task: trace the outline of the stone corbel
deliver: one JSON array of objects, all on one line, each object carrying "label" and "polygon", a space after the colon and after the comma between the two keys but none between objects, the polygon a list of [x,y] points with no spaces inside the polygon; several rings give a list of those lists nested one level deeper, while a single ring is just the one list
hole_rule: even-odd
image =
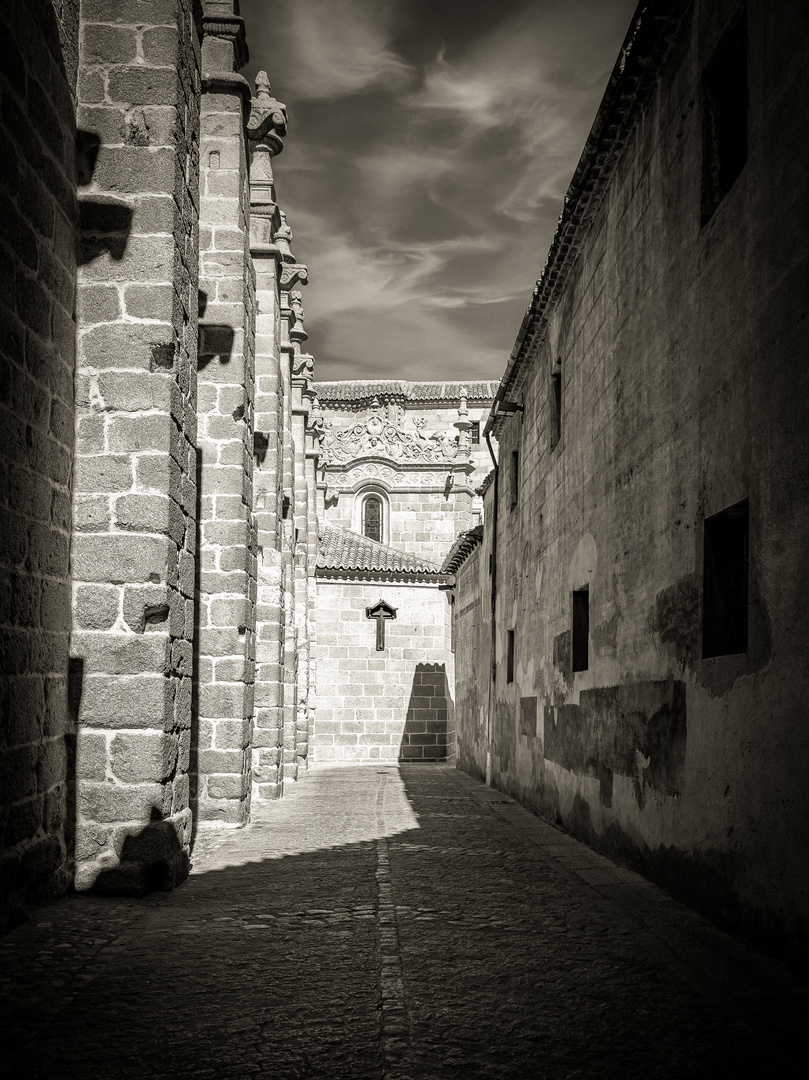
[{"label": "stone corbel", "polygon": [[305,285],[308,284],[308,267],[303,264],[297,263],[284,263],[282,267],[278,285],[283,289],[290,290],[297,284]]}]

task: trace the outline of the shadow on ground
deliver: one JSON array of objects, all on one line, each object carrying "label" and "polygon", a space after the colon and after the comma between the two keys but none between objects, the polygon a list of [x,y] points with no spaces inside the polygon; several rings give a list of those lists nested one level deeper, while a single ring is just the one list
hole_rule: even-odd
[{"label": "shadow on ground", "polygon": [[[180,890],[136,899],[77,896],[45,909],[0,942],[3,995],[3,1077],[93,1080],[174,1077],[380,1078],[575,1077],[666,1078],[794,1075],[788,1037],[775,1042],[760,1015],[757,1027],[704,998],[577,885],[473,793],[482,787],[444,765],[328,768],[311,773],[258,825],[225,834],[198,833],[192,876]],[[400,1056],[393,1060],[381,1033],[380,935],[394,932],[380,922],[376,873],[381,848],[389,854],[407,1012]]]}]

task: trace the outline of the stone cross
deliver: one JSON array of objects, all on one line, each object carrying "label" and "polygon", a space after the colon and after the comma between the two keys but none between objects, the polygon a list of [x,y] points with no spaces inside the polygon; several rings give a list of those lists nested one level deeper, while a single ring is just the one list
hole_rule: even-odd
[{"label": "stone cross", "polygon": [[383,651],[385,647],[385,620],[391,619],[395,619],[397,610],[381,599],[374,605],[366,608],[366,617],[369,619],[375,619],[377,624],[376,629],[376,651]]}]

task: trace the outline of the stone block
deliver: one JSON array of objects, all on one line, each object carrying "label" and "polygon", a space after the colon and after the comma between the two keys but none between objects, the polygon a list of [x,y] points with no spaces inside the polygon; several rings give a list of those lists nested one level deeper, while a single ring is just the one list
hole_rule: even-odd
[{"label": "stone block", "polygon": [[199,752],[198,771],[202,774],[240,774],[244,772],[247,766],[245,753],[241,750],[207,750]]},{"label": "stone block", "polygon": [[170,681],[161,675],[143,675],[134,677],[114,676],[96,676],[83,679],[79,717],[80,723],[90,726],[116,729],[129,728],[169,728],[173,726],[173,704]]},{"label": "stone block", "polygon": [[[250,790],[250,778],[248,774],[238,776],[217,776],[209,778],[207,785],[207,796],[212,799],[244,799]],[[277,773],[275,777],[269,775],[261,778],[269,780],[277,779]]]},{"label": "stone block", "polygon": [[[170,68],[140,67],[129,66],[111,69],[107,81],[107,98],[112,102],[121,102],[130,105],[161,105],[174,104],[178,99],[178,82],[176,70]],[[171,190],[174,185],[174,175],[173,170],[168,174],[162,190]],[[142,190],[161,190],[161,188],[145,185]]]},{"label": "stone block", "polygon": [[119,584],[152,580],[166,580],[170,552],[169,543],[165,537],[115,536],[103,536],[79,535],[74,537],[72,573],[78,581]]},{"label": "stone block", "polygon": [[84,457],[76,456],[74,468],[74,492],[108,492],[112,493],[129,491],[133,484],[133,470],[131,461],[126,455],[91,457]]},{"label": "stone block", "polygon": [[162,782],[170,776],[176,764],[178,751],[177,740],[162,732],[134,733],[129,732],[116,734],[110,743],[110,760],[112,771],[117,778],[127,783],[136,783],[149,781]]},{"label": "stone block", "polygon": [[135,28],[89,23],[81,27],[81,52],[82,64],[89,66],[99,65],[124,64],[135,61],[137,54],[137,38]]},{"label": "stone block", "polygon": [[111,782],[99,783],[84,781],[79,785],[78,798],[78,808],[81,819],[102,823],[122,822],[127,821],[148,823],[154,810],[163,815],[170,812],[170,789],[163,785],[156,783],[133,785],[115,784]]}]

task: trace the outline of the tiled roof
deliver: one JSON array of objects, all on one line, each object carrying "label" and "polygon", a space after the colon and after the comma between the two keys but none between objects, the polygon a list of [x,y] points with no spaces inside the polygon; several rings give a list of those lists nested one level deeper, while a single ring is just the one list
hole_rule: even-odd
[{"label": "tiled roof", "polygon": [[472,529],[460,534],[450,550],[441,568],[444,574],[454,574],[477,546],[482,543],[483,535],[483,526],[479,525]]},{"label": "tiled roof", "polygon": [[369,402],[375,397],[384,402],[389,400],[421,402],[459,402],[461,389],[466,388],[468,401],[488,402],[493,399],[499,385],[497,381],[480,381],[410,382],[403,380],[352,380],[315,383],[314,390],[321,404]]},{"label": "tiled roof", "polygon": [[356,533],[336,526],[320,525],[317,566],[317,570],[353,572],[364,571],[391,573],[397,575],[441,575],[438,566],[418,556],[407,553],[369,539]]}]

